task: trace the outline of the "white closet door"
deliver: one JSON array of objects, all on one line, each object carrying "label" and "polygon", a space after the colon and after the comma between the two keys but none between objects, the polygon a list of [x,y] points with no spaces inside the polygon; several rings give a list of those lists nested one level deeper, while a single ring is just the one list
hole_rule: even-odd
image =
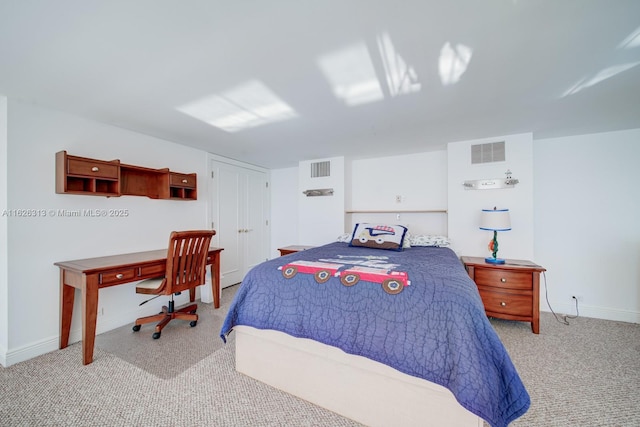
[{"label": "white closet door", "polygon": [[212,161],[213,178],[212,193],[212,218],[213,226],[216,231],[215,245],[224,249],[221,253],[220,279],[222,288],[239,283],[250,268],[267,259],[268,255],[268,202],[267,173],[217,161]]},{"label": "white closet door", "polygon": [[250,171],[247,175],[246,200],[246,222],[247,226],[246,241],[246,255],[245,264],[247,272],[256,265],[266,260],[267,256],[264,250],[268,250],[266,243],[267,242],[266,223],[266,195],[268,191],[266,184],[265,174],[254,171]]},{"label": "white closet door", "polygon": [[214,223],[218,237],[218,245],[224,249],[221,253],[221,284],[223,288],[240,282],[244,275],[244,256],[243,231],[244,221],[242,217],[244,210],[244,189],[246,185],[246,178],[240,168],[220,163],[214,176],[218,192],[217,202],[218,206],[218,220]]}]

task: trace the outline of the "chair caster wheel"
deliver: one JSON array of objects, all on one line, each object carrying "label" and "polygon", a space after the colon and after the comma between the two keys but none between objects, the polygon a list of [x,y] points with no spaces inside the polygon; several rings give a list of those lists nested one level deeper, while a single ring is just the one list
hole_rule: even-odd
[{"label": "chair caster wheel", "polygon": [[154,332],[152,336],[154,338],[152,339],[156,339],[160,338],[161,334],[160,332]]},{"label": "chair caster wheel", "polygon": [[141,329],[141,325],[134,325],[132,328],[133,331],[136,332],[140,330]]},{"label": "chair caster wheel", "polygon": [[197,323],[197,321],[191,321],[190,324],[191,327],[195,327]]}]

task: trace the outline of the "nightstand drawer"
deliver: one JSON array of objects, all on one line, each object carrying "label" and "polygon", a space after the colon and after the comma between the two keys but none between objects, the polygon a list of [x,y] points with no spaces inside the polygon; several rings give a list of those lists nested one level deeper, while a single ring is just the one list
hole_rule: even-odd
[{"label": "nightstand drawer", "polygon": [[532,274],[528,272],[513,271],[482,268],[476,268],[474,280],[478,286],[487,286],[511,289],[519,289],[532,290]]},{"label": "nightstand drawer", "polygon": [[532,316],[532,297],[527,295],[488,291],[484,289],[479,289],[482,300],[485,307],[485,311],[489,314],[493,312],[518,316]]}]

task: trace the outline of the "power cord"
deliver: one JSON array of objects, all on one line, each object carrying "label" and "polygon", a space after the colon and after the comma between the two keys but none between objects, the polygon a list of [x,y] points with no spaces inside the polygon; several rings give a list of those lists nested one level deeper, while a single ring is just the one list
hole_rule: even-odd
[{"label": "power cord", "polygon": [[542,274],[543,274],[545,290],[545,295],[546,301],[552,313],[557,321],[565,325],[570,325],[568,319],[574,319],[579,317],[578,299],[575,296],[571,297],[575,300],[576,315],[572,316],[573,315],[564,315],[560,316],[556,314],[551,305],[548,298],[548,292],[546,276],[545,272],[543,270]]}]

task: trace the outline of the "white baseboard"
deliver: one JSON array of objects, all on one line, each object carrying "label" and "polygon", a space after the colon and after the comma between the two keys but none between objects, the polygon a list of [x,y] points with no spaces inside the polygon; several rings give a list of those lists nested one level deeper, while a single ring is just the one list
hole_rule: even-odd
[{"label": "white baseboard", "polygon": [[22,362],[58,349],[59,344],[59,340],[58,336],[54,336],[31,343],[15,349],[8,350],[6,356],[6,363],[4,366],[8,367],[17,363]]},{"label": "white baseboard", "polygon": [[[613,308],[585,305],[578,303],[579,317],[587,317],[600,319],[633,323],[640,323],[640,312],[628,310],[613,309]],[[566,314],[572,316],[576,315],[576,308],[575,304],[552,304],[553,311],[557,314]],[[549,306],[545,300],[541,300],[540,307],[541,311],[551,312]]]}]

